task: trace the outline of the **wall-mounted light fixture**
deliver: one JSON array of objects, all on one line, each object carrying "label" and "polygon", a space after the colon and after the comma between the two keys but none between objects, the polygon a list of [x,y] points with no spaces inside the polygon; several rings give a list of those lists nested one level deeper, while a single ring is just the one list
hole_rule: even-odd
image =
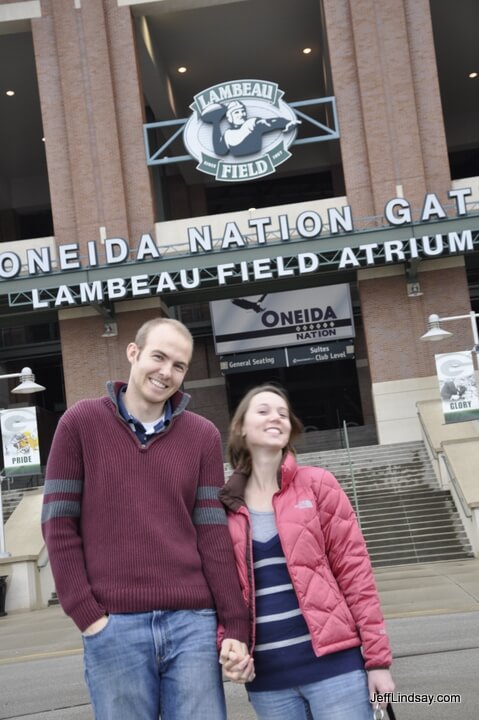
[{"label": "wall-mounted light fixture", "polygon": [[420,284],[418,274],[418,260],[412,260],[407,263],[405,270],[406,276],[407,297],[417,297],[423,295]]},{"label": "wall-mounted light fixture", "polygon": [[104,331],[100,337],[107,338],[116,337],[118,334],[118,327],[116,321],[104,321]]},{"label": "wall-mounted light fixture", "polygon": [[428,320],[428,331],[419,338],[423,341],[439,341],[447,337],[450,337],[453,333],[443,329],[440,325],[443,322],[466,319],[470,318],[474,344],[472,350],[477,353],[479,350],[479,337],[476,320],[479,314],[471,310],[470,313],[458,316],[440,317],[436,314],[429,315]]},{"label": "wall-mounted light fixture", "polygon": [[29,367],[24,367],[20,373],[12,373],[0,375],[0,379],[4,379],[17,377],[21,379],[20,384],[11,390],[12,393],[17,394],[28,394],[43,391],[47,388],[35,382],[35,377],[32,371]]}]

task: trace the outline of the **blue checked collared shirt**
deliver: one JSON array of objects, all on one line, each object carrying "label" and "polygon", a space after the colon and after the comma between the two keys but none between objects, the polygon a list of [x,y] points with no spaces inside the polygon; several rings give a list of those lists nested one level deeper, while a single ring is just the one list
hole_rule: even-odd
[{"label": "blue checked collared shirt", "polygon": [[165,403],[164,414],[163,416],[154,427],[152,431],[147,432],[143,424],[139,420],[129,413],[124,404],[123,397],[127,387],[127,385],[123,385],[120,389],[117,396],[118,406],[120,414],[130,426],[135,433],[142,444],[146,444],[154,435],[160,432],[169,425],[172,415],[172,408],[169,400]]}]

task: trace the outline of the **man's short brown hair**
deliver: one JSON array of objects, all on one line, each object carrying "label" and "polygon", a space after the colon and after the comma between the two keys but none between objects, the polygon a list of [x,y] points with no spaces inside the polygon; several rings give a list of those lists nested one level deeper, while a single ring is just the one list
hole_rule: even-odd
[{"label": "man's short brown hair", "polygon": [[155,328],[162,325],[167,325],[176,329],[191,343],[192,353],[193,349],[194,341],[190,331],[185,325],[176,319],[165,317],[158,317],[147,321],[141,325],[136,334],[134,342],[140,351],[143,349],[147,341],[149,333]]}]

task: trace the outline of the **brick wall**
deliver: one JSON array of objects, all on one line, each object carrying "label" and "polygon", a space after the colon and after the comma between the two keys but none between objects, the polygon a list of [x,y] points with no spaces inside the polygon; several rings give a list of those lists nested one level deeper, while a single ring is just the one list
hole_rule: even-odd
[{"label": "brick wall", "polygon": [[448,325],[446,329],[454,333],[453,337],[438,343],[423,342],[419,339],[426,331],[426,322],[429,315],[435,313],[441,316],[463,315],[471,307],[465,271],[463,266],[420,273],[421,297],[407,297],[405,276],[382,277],[359,281],[359,291],[372,383],[435,375],[434,354],[472,348],[472,334],[469,320],[455,322],[453,327]]},{"label": "brick wall", "polygon": [[110,379],[127,381],[129,374],[129,363],[126,357],[126,346],[133,340],[140,325],[148,320],[163,314],[159,307],[130,312],[121,312],[117,313],[118,337],[103,338],[104,322],[100,316],[90,315],[68,319],[68,312],[63,312],[60,321],[60,327],[67,407],[84,397],[98,397],[105,394],[105,384]]},{"label": "brick wall", "polygon": [[215,352],[213,337],[195,339],[195,349],[192,362],[186,379],[185,388],[192,398],[189,408],[206,417],[216,425],[222,434],[223,439],[225,443],[228,430],[229,416],[225,383],[220,372],[219,359]]},{"label": "brick wall", "polygon": [[104,226],[109,237],[120,236],[136,244],[142,232],[152,232],[154,224],[152,197],[143,144],[143,108],[131,14],[129,7],[118,8],[116,0],[81,3],[81,8],[75,8],[74,3],[61,0],[43,0],[43,17],[31,21],[38,76],[56,243],[78,242],[83,249],[88,240],[98,240],[99,227]]},{"label": "brick wall", "polygon": [[[105,394],[105,386],[108,379],[128,381],[130,365],[126,357],[126,346],[133,340],[140,325],[148,320],[164,314],[163,308],[151,308],[117,313],[118,336],[111,338],[101,338],[104,328],[103,319],[98,315],[89,314],[82,317],[68,317],[68,311],[62,311],[60,322],[60,326],[67,406],[85,397],[99,397]],[[220,430],[224,439],[226,438],[229,420],[226,391],[219,367],[219,360],[215,353],[212,338],[200,338],[195,341],[195,348],[190,368],[186,377],[185,389],[192,397],[189,408],[211,420]]]},{"label": "brick wall", "polygon": [[414,207],[421,207],[424,193],[434,191],[443,197],[451,184],[428,0],[384,0],[380,3],[369,0],[323,0],[335,94],[337,102],[341,139],[341,150],[347,195],[356,217],[382,214],[386,201],[396,195],[396,189],[399,185]]}]

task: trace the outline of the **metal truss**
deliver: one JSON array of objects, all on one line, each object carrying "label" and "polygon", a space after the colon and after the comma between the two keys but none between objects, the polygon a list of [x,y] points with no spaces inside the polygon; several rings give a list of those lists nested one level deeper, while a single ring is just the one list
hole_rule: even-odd
[{"label": "metal truss", "polygon": [[[294,108],[296,115],[315,128],[317,134],[310,137],[296,138],[291,146],[327,141],[339,138],[339,129],[336,106],[336,101],[334,96],[306,100],[289,103],[290,107]],[[163,165],[188,161],[194,159],[190,154],[169,156],[165,153],[170,147],[181,135],[188,118],[162,121],[144,124],[144,142],[148,166]],[[325,105],[324,112],[329,118],[328,124],[318,121],[299,108]],[[177,128],[159,147],[156,129]]]},{"label": "metal truss", "polygon": [[[290,106],[294,108],[296,115],[302,118],[315,127],[320,129],[323,133],[313,137],[301,138],[296,138],[292,145],[296,145],[313,143],[331,140],[339,138],[339,127],[336,106],[336,101],[334,96],[324,98],[299,101],[290,103]],[[325,109],[326,115],[330,110],[331,118],[329,125],[325,125],[309,115],[297,109],[303,107],[322,105],[326,105]]]}]

